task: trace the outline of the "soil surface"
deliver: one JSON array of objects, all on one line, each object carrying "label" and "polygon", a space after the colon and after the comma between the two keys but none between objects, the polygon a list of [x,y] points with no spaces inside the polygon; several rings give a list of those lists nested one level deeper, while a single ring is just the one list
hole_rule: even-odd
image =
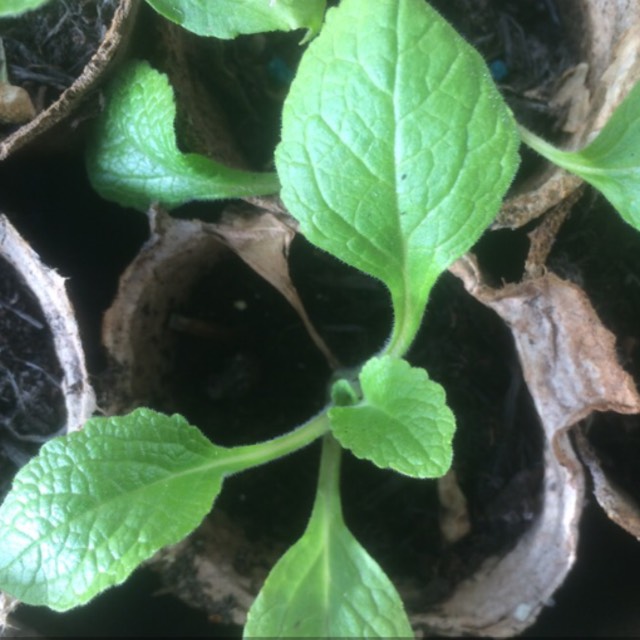
[{"label": "soil surface", "polygon": [[[118,0],[55,0],[37,10],[16,18],[0,19],[0,40],[4,46],[9,83],[22,87],[28,91],[38,113],[57,100],[61,93],[73,83],[97,49],[105,35],[118,4]],[[11,133],[12,129],[7,126],[0,128],[0,135]]]},{"label": "soil surface", "polygon": [[62,372],[55,351],[52,334],[35,297],[15,270],[4,259],[0,259],[0,495],[3,500],[15,472],[37,453],[39,446],[48,439],[64,430],[66,417],[64,397],[60,387]]}]

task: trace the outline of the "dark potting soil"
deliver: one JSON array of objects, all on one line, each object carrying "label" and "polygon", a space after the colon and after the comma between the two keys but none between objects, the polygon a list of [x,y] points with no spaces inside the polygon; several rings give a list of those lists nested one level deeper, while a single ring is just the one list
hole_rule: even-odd
[{"label": "dark potting soil", "polygon": [[[61,93],[73,83],[97,49],[105,35],[118,4],[118,0],[55,0],[36,10],[15,18],[0,19],[0,38],[4,44],[9,82],[27,90],[37,111],[41,111],[57,100]],[[1,127],[0,136],[11,132],[11,127]]]},{"label": "dark potting soil", "polygon": [[[183,307],[175,310],[181,318],[196,321],[199,331],[195,334],[179,332],[175,358],[174,382],[161,408],[171,411],[181,411],[217,444],[226,445],[251,443],[274,437],[309,419],[326,405],[331,371],[325,359],[310,339],[298,316],[280,294],[235,256],[221,263],[194,286],[191,298]],[[298,238],[292,248],[291,265],[297,283],[307,295],[303,297],[317,328],[345,366],[356,364],[366,354],[372,354],[383,344],[389,324],[390,309],[379,285],[361,274],[345,268],[336,269],[336,262]],[[217,505],[241,521],[249,538],[264,537],[278,539],[285,546],[295,541],[307,522],[316,480],[318,449],[314,446],[282,461],[229,479]],[[208,337],[202,337],[202,326],[209,328]]]},{"label": "dark potting soil", "polygon": [[273,152],[279,140],[280,130],[280,117],[282,106],[304,48],[299,45],[302,34],[298,32],[242,36],[230,41],[207,39],[202,42],[202,54],[213,72],[205,76],[209,90],[214,92],[226,113],[234,114],[229,123],[240,150],[253,167],[264,170],[273,168]]},{"label": "dark potting soil", "polygon": [[62,372],[54,347],[52,333],[35,297],[13,267],[3,259],[0,259],[0,470],[0,501],[4,499],[15,472],[37,453],[39,446],[65,428],[66,412],[64,398],[60,385]]},{"label": "dark potting soil", "polygon": [[[156,575],[148,569],[140,568],[131,575],[122,587],[108,590],[85,606],[62,613],[40,607],[21,605],[12,616],[15,626],[22,625],[43,637],[114,638],[120,637],[135,638],[190,638],[195,637],[218,638],[242,638],[235,628],[218,624],[203,613],[185,605],[176,598],[164,592],[163,586]],[[24,637],[34,636],[33,632]]]}]

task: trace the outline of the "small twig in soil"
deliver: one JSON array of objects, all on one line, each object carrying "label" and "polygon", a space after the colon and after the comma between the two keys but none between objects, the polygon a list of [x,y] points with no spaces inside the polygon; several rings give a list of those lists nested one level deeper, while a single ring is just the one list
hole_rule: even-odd
[{"label": "small twig in soil", "polygon": [[24,360],[16,357],[15,360],[23,364],[27,367],[39,372],[47,378],[52,384],[58,388],[61,388],[59,381],[54,378],[51,374],[44,369],[38,365],[30,361]]},{"label": "small twig in soil", "polygon": [[[23,311],[20,310],[10,304],[0,301],[0,308],[10,311],[33,327],[39,330],[44,329],[44,324]],[[11,301],[15,303],[15,300]]]},{"label": "small twig in soil", "polygon": [[65,2],[62,2],[62,4],[66,9],[57,22],[50,30],[41,43],[44,45],[53,37],[56,36],[61,29],[64,23],[70,15],[69,9]]},{"label": "small twig in soil", "polygon": [[20,389],[11,370],[0,364],[2,370],[6,381],[12,389],[15,403],[17,407],[13,409],[12,413],[8,419],[1,420],[2,423],[7,424],[10,420],[11,422],[18,411],[24,411],[24,403]]}]

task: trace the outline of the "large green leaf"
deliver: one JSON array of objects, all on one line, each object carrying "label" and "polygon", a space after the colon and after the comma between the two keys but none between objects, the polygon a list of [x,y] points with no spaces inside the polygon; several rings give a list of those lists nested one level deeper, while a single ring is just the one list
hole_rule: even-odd
[{"label": "large green leaf", "polygon": [[244,632],[246,637],[292,637],[333,638],[346,637],[361,638],[380,637],[385,638],[414,637],[397,591],[380,567],[341,523],[335,525],[312,521],[306,533],[280,560],[270,574],[258,597],[250,610]]},{"label": "large green leaf", "polygon": [[146,62],[134,62],[122,71],[107,93],[107,106],[97,123],[94,143],[87,153],[87,168],[92,185],[103,197],[143,211],[154,201],[171,208],[192,200],[203,200],[261,195],[278,192],[279,186],[276,174],[247,172],[228,168],[201,155],[181,152],[177,146],[174,128],[176,109],[173,93],[166,76],[154,70]]},{"label": "large green leaf", "polygon": [[521,130],[524,141],[552,162],[579,176],[600,191],[618,211],[625,220],[639,230],[640,227],[640,82],[631,91],[593,142],[579,152],[565,152],[545,142],[527,130]]},{"label": "large green leaf", "polygon": [[90,419],[83,431],[46,443],[38,455],[17,474],[12,490],[0,510],[0,588],[30,604],[43,604],[57,610],[64,610],[85,602],[107,587],[121,583],[138,565],[162,547],[179,541],[196,527],[210,509],[221,487],[223,461],[227,450],[214,446],[196,429],[179,416],[168,417],[146,409],[140,409],[125,417]]},{"label": "large green leaf", "polygon": [[303,57],[284,108],[282,139],[275,156],[282,187],[282,198],[310,241],[387,284],[392,294],[396,324],[391,350],[401,356],[415,334],[430,290],[439,273],[471,247],[495,216],[517,166],[518,135],[511,115],[500,96],[481,57],[423,0],[343,0],[338,8],[329,10],[324,28]]},{"label": "large green leaf", "polygon": [[34,10],[47,3],[50,0],[0,0],[0,18],[16,16],[27,11]]},{"label": "large green leaf", "polygon": [[327,0],[146,0],[152,7],[166,18],[199,35],[223,38],[233,38],[240,34],[246,34],[280,30],[285,31],[306,28],[315,34],[320,28]]},{"label": "large green leaf", "polygon": [[390,468],[409,476],[419,478],[430,478],[442,476],[449,468],[452,458],[452,440],[455,429],[455,418],[446,404],[444,391],[440,385],[429,379],[424,369],[411,367],[406,361],[389,356],[373,358],[366,363],[359,376],[364,399],[354,406],[334,407],[329,411],[333,434],[344,447],[352,451],[357,457],[368,459],[381,468]]},{"label": "large green leaf", "polygon": [[272,570],[249,612],[244,632],[245,637],[274,638],[292,637],[331,638],[349,637],[358,638],[380,637],[385,638],[414,637],[398,592],[385,573],[347,529],[339,512],[317,504],[307,529],[301,539],[289,549]]}]

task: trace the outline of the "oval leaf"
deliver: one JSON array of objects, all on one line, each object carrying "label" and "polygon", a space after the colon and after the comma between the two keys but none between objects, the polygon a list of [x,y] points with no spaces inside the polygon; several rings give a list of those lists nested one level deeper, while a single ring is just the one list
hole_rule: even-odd
[{"label": "oval leaf", "polygon": [[348,530],[340,518],[315,510],[304,536],[275,564],[249,612],[244,632],[244,637],[298,637],[329,638],[350,637],[357,638],[380,637],[385,638],[414,637],[398,593],[388,577]]},{"label": "oval leaf", "polygon": [[166,18],[199,35],[229,39],[241,34],[257,33],[280,30],[286,31],[304,28],[308,29],[313,33],[319,31],[327,0],[146,0],[152,7]]},{"label": "oval leaf", "polygon": [[0,18],[16,16],[25,12],[36,9],[50,1],[48,0],[2,0],[0,3]]},{"label": "oval leaf", "polygon": [[628,223],[640,230],[640,140],[640,82],[633,88],[592,143],[578,152],[565,152],[547,143],[528,131],[521,129],[523,140],[542,155],[559,166],[577,175],[600,191]]},{"label": "oval leaf", "polygon": [[389,468],[414,478],[430,478],[443,476],[450,466],[452,458],[452,440],[455,429],[455,417],[446,404],[444,391],[440,385],[428,378],[426,371],[420,368],[412,368],[406,361],[389,356],[369,359],[360,373],[360,382],[364,398],[359,404],[347,407],[333,407],[329,412],[333,434],[340,443],[358,457],[369,460],[381,468]]},{"label": "oval leaf", "polygon": [[81,431],[45,444],[38,455],[17,474],[11,491],[0,510],[0,588],[29,604],[46,605],[57,610],[65,610],[85,602],[107,587],[121,583],[138,565],[162,547],[179,541],[194,529],[208,512],[221,488],[222,476],[220,463],[227,450],[214,446],[196,429],[179,416],[169,417],[144,408],[124,417],[91,419]]},{"label": "oval leaf", "polygon": [[396,320],[405,337],[395,352],[401,356],[418,327],[430,289],[438,275],[473,245],[497,213],[517,166],[518,135],[510,112],[499,95],[482,58],[423,0],[343,0],[338,8],[329,10],[325,26],[303,57],[284,107],[282,139],[276,153],[276,164],[282,185],[282,198],[308,240],[385,283],[391,291]]},{"label": "oval leaf", "polygon": [[146,62],[135,62],[126,68],[111,86],[107,96],[107,107],[97,122],[94,143],[87,153],[87,167],[92,186],[104,197],[124,206],[146,211],[153,201],[171,208],[192,200],[206,200],[263,195],[278,192],[279,184],[276,175],[242,171],[228,168],[201,155],[182,153],[177,146],[174,129],[176,109],[173,93],[166,76],[154,70]]}]

